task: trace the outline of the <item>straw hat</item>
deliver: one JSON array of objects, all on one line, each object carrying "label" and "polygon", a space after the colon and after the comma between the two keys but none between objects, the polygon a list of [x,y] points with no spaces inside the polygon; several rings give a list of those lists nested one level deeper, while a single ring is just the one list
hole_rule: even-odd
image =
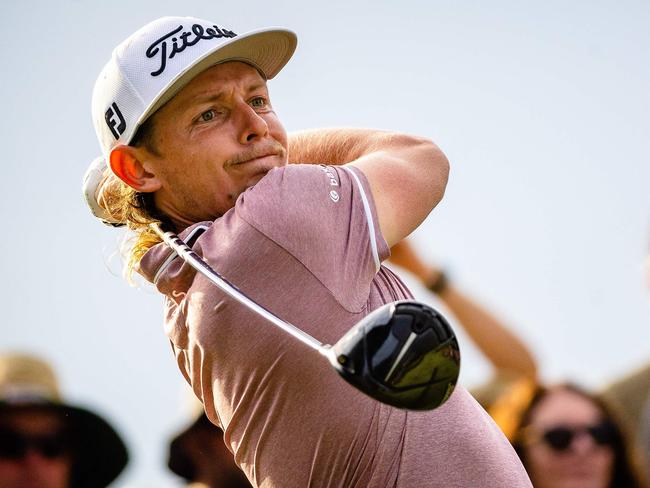
[{"label": "straw hat", "polygon": [[71,429],[74,437],[74,458],[72,470],[71,487],[104,488],[116,478],[128,462],[128,453],[125,445],[117,433],[104,419],[86,409],[64,403],[61,397],[54,371],[46,362],[34,356],[21,353],[1,353],[0,358],[0,415],[10,410],[26,411],[35,409],[52,411],[59,414]]}]

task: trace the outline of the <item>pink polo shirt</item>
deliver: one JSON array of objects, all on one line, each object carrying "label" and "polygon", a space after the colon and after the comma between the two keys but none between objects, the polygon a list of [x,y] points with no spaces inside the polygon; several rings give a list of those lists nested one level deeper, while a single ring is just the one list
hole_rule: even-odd
[{"label": "pink polo shirt", "polygon": [[[381,404],[348,385],[319,354],[234,301],[160,244],[147,253],[141,263],[142,273],[166,295],[165,330],[171,342],[179,368],[205,406],[208,417],[225,431],[224,439],[253,485],[266,488],[343,487],[376,488],[399,487],[531,487],[520,461],[501,432],[463,387],[458,386],[446,404],[436,410],[424,412],[407,411]],[[362,172],[349,166],[292,165],[273,170],[256,185],[240,196],[234,208],[215,221],[196,224],[181,234],[192,242],[194,250],[252,299],[322,342],[332,344],[365,315],[385,303],[412,296],[397,276],[379,264],[390,254],[379,228],[371,192]]]}]

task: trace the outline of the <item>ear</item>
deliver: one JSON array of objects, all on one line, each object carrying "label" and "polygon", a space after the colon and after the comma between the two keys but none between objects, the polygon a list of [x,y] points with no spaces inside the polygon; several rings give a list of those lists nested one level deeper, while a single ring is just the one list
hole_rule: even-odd
[{"label": "ear", "polygon": [[156,175],[146,170],[140,159],[141,155],[137,148],[126,145],[121,145],[114,148],[110,154],[110,166],[114,174],[118,176],[123,182],[140,192],[154,192],[160,188],[161,184]]}]

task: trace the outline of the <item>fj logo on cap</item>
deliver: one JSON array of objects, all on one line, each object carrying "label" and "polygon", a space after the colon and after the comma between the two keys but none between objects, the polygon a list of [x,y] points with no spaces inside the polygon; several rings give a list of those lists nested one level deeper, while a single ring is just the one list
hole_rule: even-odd
[{"label": "fj logo on cap", "polygon": [[[158,69],[150,73],[154,77],[163,73],[166,67],[167,61],[183,51],[187,47],[195,45],[201,40],[205,40],[236,37],[235,33],[224,28],[220,28],[216,25],[206,28],[199,24],[193,24],[190,31],[183,31],[182,25],[161,37],[152,43],[147,50],[145,55],[149,58],[153,58],[159,55],[160,65]],[[171,37],[171,50],[168,44]]]},{"label": "fj logo on cap", "polygon": [[125,131],[126,127],[126,123],[124,118],[116,103],[114,102],[105,113],[105,120],[115,139],[119,139],[120,135]]}]

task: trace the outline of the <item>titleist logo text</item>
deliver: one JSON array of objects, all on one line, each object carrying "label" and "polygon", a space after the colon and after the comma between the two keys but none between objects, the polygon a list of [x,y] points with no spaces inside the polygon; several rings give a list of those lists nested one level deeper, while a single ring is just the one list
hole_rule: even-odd
[{"label": "titleist logo text", "polygon": [[[198,24],[193,24],[190,31],[183,31],[182,25],[161,37],[150,45],[146,51],[146,56],[149,58],[159,57],[160,62],[160,66],[157,70],[150,73],[153,76],[157,76],[164,72],[168,60],[173,58],[176,54],[184,51],[187,47],[192,46],[203,40],[226,38],[232,38],[236,36],[235,32],[213,25],[212,27],[206,28]],[[176,36],[181,30],[183,32]]]}]

